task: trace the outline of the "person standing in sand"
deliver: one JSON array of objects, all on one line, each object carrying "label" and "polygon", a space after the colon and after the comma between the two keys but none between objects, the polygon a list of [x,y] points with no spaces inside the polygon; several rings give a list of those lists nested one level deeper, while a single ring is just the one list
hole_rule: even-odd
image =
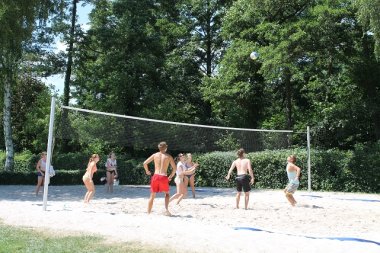
[{"label": "person standing in sand", "polygon": [[192,168],[187,169],[185,163],[185,155],[181,153],[178,156],[179,163],[178,161],[177,165],[175,181],[176,185],[177,193],[172,196],[169,201],[170,202],[174,200],[175,199],[177,199],[176,204],[178,205],[183,198],[186,192],[186,188],[187,186],[184,182],[184,178],[186,175],[190,175],[194,174],[195,171],[198,166],[199,165],[195,163]]},{"label": "person standing in sand", "polygon": [[228,181],[232,172],[235,167],[237,168],[237,175],[236,179],[237,187],[236,204],[236,208],[239,209],[239,205],[241,192],[243,190],[245,194],[245,208],[247,211],[249,200],[249,194],[251,189],[250,184],[254,184],[254,178],[253,171],[251,165],[251,163],[249,159],[245,158],[245,152],[242,148],[237,151],[238,160],[237,158],[232,164],[230,168],[226,177],[225,177]]},{"label": "person standing in sand", "polygon": [[84,203],[89,203],[90,199],[91,200],[95,193],[95,188],[93,180],[93,174],[97,171],[97,167],[96,164],[100,159],[98,154],[93,154],[90,158],[88,163],[86,171],[83,177],[82,178],[83,181],[87,190],[87,191],[84,198]]},{"label": "person standing in sand", "polygon": [[[176,165],[172,156],[166,153],[168,147],[166,142],[160,142],[158,145],[159,152],[152,154],[148,159],[144,161],[143,166],[147,175],[152,175],[148,168],[148,164],[154,161],[154,167],[155,169],[154,174],[151,179],[151,193],[150,198],[148,202],[148,207],[147,211],[149,215],[152,209],[154,200],[157,192],[165,192],[165,207],[166,211],[164,215],[171,216],[171,214],[168,209],[169,201],[169,182],[175,174],[176,170]],[[170,163],[172,171],[168,178],[167,171]]]},{"label": "person standing in sand", "polygon": [[106,185],[107,193],[113,193],[113,187],[115,178],[119,177],[118,176],[117,167],[117,162],[116,157],[114,152],[111,152],[108,157],[107,161],[106,162],[106,171],[107,181]]},{"label": "person standing in sand", "polygon": [[38,194],[41,186],[44,185],[44,180],[46,169],[46,164],[47,154],[46,152],[42,152],[41,155],[41,157],[36,166],[38,179],[36,188],[35,193],[37,197]]},{"label": "person standing in sand", "polygon": [[[195,165],[196,168],[199,164],[193,162],[192,159],[192,155],[191,153],[187,153],[186,155],[185,170],[190,172],[186,173],[186,177],[184,177],[184,181],[185,189],[184,196],[187,196],[187,190],[189,183],[191,188],[193,198],[195,198],[195,172],[191,169],[193,169]],[[194,172],[191,172],[192,170]]]},{"label": "person standing in sand", "polygon": [[285,189],[284,188],[285,195],[287,199],[293,207],[297,203],[293,195],[298,188],[299,186],[299,180],[301,169],[297,166],[295,164],[296,160],[296,156],[294,155],[290,155],[287,159],[288,164],[287,162],[286,170],[289,182]]}]

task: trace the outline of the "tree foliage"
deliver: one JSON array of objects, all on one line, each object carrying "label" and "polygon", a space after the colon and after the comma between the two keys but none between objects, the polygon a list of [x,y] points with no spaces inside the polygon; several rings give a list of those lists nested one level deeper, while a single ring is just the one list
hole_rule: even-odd
[{"label": "tree foliage", "polygon": [[[379,23],[379,0],[235,0],[165,0],[109,0],[21,1],[3,1],[0,5],[0,19],[1,81],[7,89],[2,90],[3,114],[7,128],[16,131],[4,133],[15,142],[16,149],[40,149],[45,145],[40,135],[32,132],[46,133],[43,127],[46,117],[48,91],[40,86],[39,78],[53,73],[64,72],[70,61],[67,54],[55,55],[41,46],[51,42],[52,35],[59,34],[63,41],[72,43],[72,74],[65,82],[70,84],[72,101],[79,107],[121,114],[192,123],[211,124],[235,127],[286,129],[304,131],[307,125],[311,127],[313,145],[321,147],[351,149],[358,143],[368,143],[380,139],[380,108]],[[101,150],[108,144],[94,142],[90,146],[91,133],[108,128],[95,121],[88,130],[80,128],[80,118],[72,122],[83,133],[76,143],[71,143],[72,149]],[[69,23],[73,3],[93,5],[88,30],[82,29],[74,23]],[[224,149],[237,144],[227,138],[219,140]],[[12,91],[14,92],[13,110],[4,106]],[[11,122],[5,112],[17,113],[20,117]],[[50,11],[50,23],[35,23],[40,17],[47,18]],[[249,56],[252,51],[259,52],[259,58],[253,61]],[[121,136],[128,129],[124,126],[119,129]],[[34,122],[29,114],[38,119]]]}]

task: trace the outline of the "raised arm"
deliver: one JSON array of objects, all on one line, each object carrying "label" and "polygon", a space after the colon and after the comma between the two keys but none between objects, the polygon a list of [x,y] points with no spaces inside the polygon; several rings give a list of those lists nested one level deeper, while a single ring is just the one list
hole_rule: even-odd
[{"label": "raised arm", "polygon": [[155,154],[151,155],[148,159],[144,161],[143,166],[147,175],[151,175],[151,173],[148,168],[148,164],[154,160],[154,155]]},{"label": "raised arm", "polygon": [[231,165],[231,166],[226,177],[225,177],[228,181],[229,179],[231,174],[236,165],[235,164],[235,160]]},{"label": "raised arm", "polygon": [[183,174],[186,175],[191,175],[195,172],[196,168],[200,165],[198,163],[194,163],[194,165],[187,170],[185,170],[181,173]]},{"label": "raised arm", "polygon": [[296,170],[297,173],[296,178],[297,179],[299,179],[300,175],[300,173],[301,169],[297,166],[293,164],[293,169]]}]

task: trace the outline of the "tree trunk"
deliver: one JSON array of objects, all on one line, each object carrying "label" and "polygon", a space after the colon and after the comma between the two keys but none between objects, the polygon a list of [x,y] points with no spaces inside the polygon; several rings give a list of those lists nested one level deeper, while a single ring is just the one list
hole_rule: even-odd
[{"label": "tree trunk", "polygon": [[292,109],[292,99],[291,80],[291,75],[288,69],[286,68],[284,71],[285,92],[286,106],[286,121],[287,125],[286,126],[289,130],[293,128]]},{"label": "tree trunk", "polygon": [[72,69],[73,59],[73,48],[75,37],[76,14],[77,12],[77,4],[79,0],[73,0],[72,3],[72,10],[71,23],[69,39],[68,56],[65,75],[64,88],[64,98],[63,105],[67,106],[69,105],[70,93],[70,82]]},{"label": "tree trunk", "polygon": [[13,171],[14,165],[14,150],[12,134],[11,114],[12,104],[12,91],[11,86],[12,78],[12,74],[6,73],[8,74],[4,76],[4,98],[3,121],[4,133],[6,152],[6,156],[5,165],[4,167],[5,171]]},{"label": "tree trunk", "polygon": [[207,8],[208,8],[206,12],[207,14],[206,35],[206,75],[210,77],[211,77],[212,73],[212,60],[213,62],[212,55],[212,42],[211,25],[212,19],[211,21],[212,16],[209,4],[209,2],[207,2]]},{"label": "tree trunk", "polygon": [[[72,10],[71,23],[68,47],[68,56],[65,75],[64,88],[64,92],[63,105],[67,106],[69,105],[70,95],[70,82],[72,70],[73,60],[73,51],[75,36],[76,15],[77,11],[77,4],[80,0],[73,0],[72,3]],[[67,109],[63,110],[62,119],[62,123],[63,121],[66,125],[67,124],[68,114]],[[63,139],[62,146],[62,150],[64,151],[68,151],[68,142],[64,137]]]}]

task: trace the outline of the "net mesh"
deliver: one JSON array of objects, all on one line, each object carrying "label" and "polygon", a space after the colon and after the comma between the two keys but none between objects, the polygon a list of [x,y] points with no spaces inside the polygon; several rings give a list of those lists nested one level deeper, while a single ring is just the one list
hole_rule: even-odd
[{"label": "net mesh", "polygon": [[295,146],[301,146],[306,147],[306,133],[295,133],[291,131],[281,130],[265,130],[232,128],[181,123],[126,116],[101,112],[68,107],[63,107],[62,110],[66,110],[67,117],[62,118],[58,130],[57,138],[69,140],[82,146],[91,145],[126,148],[132,148],[135,150],[143,150],[156,149],[158,143],[165,140],[169,146],[171,151],[186,152],[197,152],[226,151],[235,150],[242,147],[248,152],[289,148]]}]

